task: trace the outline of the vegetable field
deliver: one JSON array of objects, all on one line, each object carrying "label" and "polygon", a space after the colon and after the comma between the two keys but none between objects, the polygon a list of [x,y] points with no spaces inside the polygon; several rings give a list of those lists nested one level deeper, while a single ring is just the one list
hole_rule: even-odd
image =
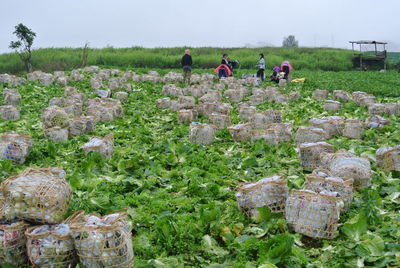
[{"label": "vegetable field", "polygon": [[[302,167],[295,135],[300,126],[310,126],[309,119],[336,115],[365,122],[370,115],[366,106],[359,106],[351,99],[347,102],[341,102],[341,109],[334,111],[324,111],[324,100],[312,98],[315,89],[328,89],[330,100],[334,90],[344,90],[350,94],[355,91],[363,91],[375,95],[377,103],[398,103],[400,94],[400,75],[396,72],[345,72],[299,71],[294,73],[294,78],[306,78],[304,83],[290,83],[278,90],[284,95],[297,91],[301,96],[282,103],[264,101],[255,107],[259,113],[268,109],[281,110],[283,123],[291,123],[293,127],[292,140],[273,145],[262,140],[235,142],[227,129],[218,130],[213,143],[207,146],[189,142],[189,124],[178,124],[177,112],[156,107],[156,99],[167,97],[161,91],[168,82],[126,81],[131,85],[126,102],[122,102],[123,115],[109,122],[98,122],[94,131],[57,143],[45,138],[41,116],[53,97],[64,97],[64,87],[54,84],[44,86],[37,81],[29,81],[17,86],[0,83],[0,96],[6,88],[16,88],[21,96],[20,119],[13,121],[0,120],[0,135],[6,132],[29,133],[34,142],[24,164],[16,164],[7,159],[0,159],[0,179],[4,179],[21,173],[28,167],[62,167],[73,192],[68,214],[83,210],[104,215],[123,209],[127,210],[132,228],[135,267],[331,267],[400,267],[400,171],[386,171],[376,165],[376,149],[400,144],[400,115],[381,115],[392,122],[380,128],[364,129],[361,139],[352,139],[337,134],[324,141],[334,146],[335,151],[344,149],[356,156],[366,157],[370,162],[373,173],[370,186],[360,190],[354,190],[353,199],[348,211],[340,216],[336,238],[313,240],[289,229],[283,213],[273,213],[266,207],[258,208],[257,217],[247,217],[238,207],[235,195],[240,184],[279,174],[287,179],[290,190],[302,188],[306,175],[312,171]],[[114,152],[109,159],[95,152],[86,153],[80,148],[94,136],[103,137],[113,133]],[[92,73],[83,72],[83,81],[69,81],[68,86],[74,87],[88,99],[98,97],[91,84]],[[230,113],[232,126],[241,122],[238,104],[231,102],[222,94],[222,101],[232,105]],[[247,85],[249,94],[242,101],[248,101],[254,88],[264,89],[277,84],[265,82],[259,86]],[[207,124],[208,118],[201,114],[196,121]],[[138,75],[147,73],[149,69],[135,69]],[[162,76],[172,70],[158,70]],[[181,83],[176,83],[177,87],[186,87]],[[242,69],[237,75],[248,72]]]}]

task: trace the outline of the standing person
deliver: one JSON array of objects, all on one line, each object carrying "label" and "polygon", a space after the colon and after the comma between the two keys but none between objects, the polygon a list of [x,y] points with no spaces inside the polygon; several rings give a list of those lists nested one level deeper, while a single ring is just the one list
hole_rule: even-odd
[{"label": "standing person", "polygon": [[190,80],[192,68],[192,58],[190,54],[192,52],[188,49],[185,50],[185,55],[182,57],[181,62],[184,74],[183,77],[184,84],[187,79],[187,83],[190,84]]},{"label": "standing person", "polygon": [[264,55],[265,54],[261,53],[259,54],[260,58],[257,64],[256,65],[258,66],[257,77],[260,77],[262,82],[264,79],[265,62]]}]

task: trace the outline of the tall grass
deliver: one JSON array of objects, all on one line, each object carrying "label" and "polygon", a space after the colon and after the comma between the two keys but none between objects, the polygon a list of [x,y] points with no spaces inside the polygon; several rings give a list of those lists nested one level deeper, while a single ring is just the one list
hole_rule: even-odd
[{"label": "tall grass", "polygon": [[[267,69],[269,69],[285,60],[289,60],[297,70],[318,70],[335,71],[350,70],[352,66],[351,59],[352,54],[349,50],[325,48],[290,48],[274,47],[252,48],[225,48],[201,47],[192,49],[192,55],[194,64],[193,68],[215,68],[220,62],[222,53],[228,53],[230,58],[240,60],[242,68],[250,69],[255,67],[259,53],[265,53]],[[120,67],[153,68],[180,68],[180,60],[185,47],[161,48],[144,48],[140,47],[124,48],[118,48],[109,47],[100,49],[88,49],[88,65],[104,65]],[[46,48],[33,50],[32,61],[34,69],[43,71],[66,70],[79,67],[82,62],[82,55],[83,49],[65,48]],[[24,67],[18,56],[14,53],[0,54],[0,73],[20,73],[24,71]]]}]

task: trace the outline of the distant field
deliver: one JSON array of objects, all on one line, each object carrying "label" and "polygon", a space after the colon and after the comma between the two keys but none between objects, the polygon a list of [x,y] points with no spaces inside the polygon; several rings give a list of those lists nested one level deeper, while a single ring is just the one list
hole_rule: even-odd
[{"label": "distant field", "polygon": [[[350,70],[352,66],[351,61],[352,52],[348,50],[325,48],[288,48],[274,47],[252,48],[221,48],[204,47],[200,48],[193,48],[192,53],[194,64],[194,68],[214,68],[219,65],[223,53],[228,53],[231,59],[241,61],[241,68],[254,69],[260,53],[265,53],[267,69],[272,69],[273,66],[278,65],[285,60],[290,60],[296,70],[314,70],[339,71]],[[127,67],[142,68],[179,68],[181,56],[183,55],[184,47],[168,48],[153,48],[153,49],[137,47],[129,48],[115,48],[109,47],[101,49],[90,49],[88,55],[88,64],[102,66],[106,65],[127,68]],[[46,49],[38,49],[33,51],[33,63],[34,69],[43,71],[68,70],[79,67],[82,61],[82,49],[62,48],[48,48]],[[23,66],[18,56],[13,53],[0,55],[0,73],[20,73],[24,71]]]},{"label": "distant field", "polygon": [[400,62],[400,52],[388,52],[388,58],[389,64],[395,64]]}]

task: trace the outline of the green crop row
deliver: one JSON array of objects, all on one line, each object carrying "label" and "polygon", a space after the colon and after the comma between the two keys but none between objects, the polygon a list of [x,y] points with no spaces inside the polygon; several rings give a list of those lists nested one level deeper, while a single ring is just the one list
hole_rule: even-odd
[{"label": "green crop row", "polygon": [[[352,52],[348,50],[325,48],[290,48],[274,47],[252,48],[224,48],[203,47],[199,48],[192,48],[192,52],[194,68],[214,68],[218,66],[223,53],[228,53],[232,60],[239,60],[241,63],[240,68],[254,69],[260,53],[265,53],[267,69],[272,69],[274,65],[279,65],[282,61],[289,60],[297,70],[314,70],[339,71],[350,70],[352,66],[351,60]],[[91,65],[144,68],[180,68],[180,60],[185,48],[184,47],[166,48],[143,48],[139,47],[125,48],[118,48],[109,47],[101,49],[89,49],[88,52],[87,64]],[[34,69],[48,72],[58,70],[69,70],[78,67],[82,64],[82,59],[83,49],[65,48],[46,48],[33,50],[32,61]],[[24,66],[16,53],[0,54],[0,73],[20,73],[24,71]]]}]

